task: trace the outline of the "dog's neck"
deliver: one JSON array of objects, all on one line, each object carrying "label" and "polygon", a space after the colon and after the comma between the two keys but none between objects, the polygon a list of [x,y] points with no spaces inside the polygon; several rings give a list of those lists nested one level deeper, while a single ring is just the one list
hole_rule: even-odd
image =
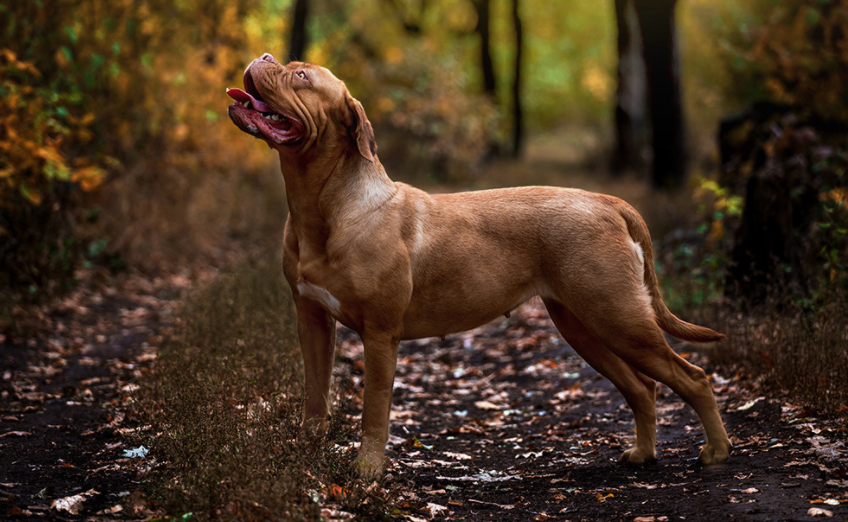
[{"label": "dog's neck", "polygon": [[333,230],[349,220],[361,219],[363,215],[375,211],[393,196],[397,189],[376,156],[373,163],[356,154],[342,154],[323,160],[314,159],[295,161],[280,153],[281,169],[285,180],[288,203],[292,226],[300,244],[321,255],[326,253],[326,244]]}]

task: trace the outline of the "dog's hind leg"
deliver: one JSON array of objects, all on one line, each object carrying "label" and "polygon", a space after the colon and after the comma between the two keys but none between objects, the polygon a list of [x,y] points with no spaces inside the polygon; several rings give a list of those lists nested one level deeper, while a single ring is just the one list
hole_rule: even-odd
[{"label": "dog's hind leg", "polygon": [[654,380],[637,371],[609,350],[597,337],[587,330],[577,317],[562,304],[546,298],[544,302],[552,320],[565,339],[584,360],[597,371],[612,382],[621,393],[634,413],[636,424],[636,444],[621,455],[619,462],[623,464],[640,464],[656,460],[656,418],[655,395],[656,385]]},{"label": "dog's hind leg", "polygon": [[640,313],[638,306],[632,305],[634,299],[628,299],[626,290],[616,293],[600,291],[579,301],[583,305],[575,314],[591,333],[595,335],[609,350],[641,373],[668,386],[694,409],[699,416],[706,432],[707,440],[699,455],[699,461],[703,464],[714,464],[726,461],[729,455],[730,444],[719,413],[718,408],[705,372],[700,368],[689,363],[674,352],[667,343],[653,316],[648,313]]}]

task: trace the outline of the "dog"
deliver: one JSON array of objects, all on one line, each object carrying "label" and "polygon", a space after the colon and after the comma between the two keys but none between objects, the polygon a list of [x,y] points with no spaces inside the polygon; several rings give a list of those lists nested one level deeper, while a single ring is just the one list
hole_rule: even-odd
[{"label": "dog", "polygon": [[690,342],[712,342],[725,338],[721,333],[677,319],[664,304],[657,285],[650,235],[643,220],[631,206],[618,198],[574,189],[551,187],[526,187],[433,195],[389,178],[379,160],[373,129],[361,104],[351,96],[344,83],[323,67],[301,62],[282,64],[266,53],[244,70],[244,89],[227,89],[234,102],[227,112],[239,129],[264,141],[279,154],[289,208],[284,237],[283,269],[294,299],[305,374],[304,427],[319,434],[327,430],[336,320],[355,331],[363,338],[365,366],[362,436],[358,459],[362,476],[374,477],[383,472],[399,340],[441,336],[477,327],[506,313],[533,296],[540,296],[560,333],[585,361],[616,385],[635,415],[636,443],[621,455],[622,464],[640,464],[656,460],[656,381],[663,382],[696,410],[708,437],[698,456],[702,465],[727,461],[731,447],[705,372],[681,358],[668,346],[662,331]]}]

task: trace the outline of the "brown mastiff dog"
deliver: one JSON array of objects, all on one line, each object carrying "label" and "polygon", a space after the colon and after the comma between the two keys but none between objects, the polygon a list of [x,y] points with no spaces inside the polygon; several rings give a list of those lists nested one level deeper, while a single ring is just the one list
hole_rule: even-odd
[{"label": "brown mastiff dog", "polygon": [[268,53],[250,63],[244,74],[244,89],[227,90],[236,103],[229,107],[229,116],[241,130],[267,142],[280,156],[290,212],[285,229],[283,271],[294,295],[305,374],[305,425],[322,433],[327,427],[336,320],[359,333],[364,343],[365,372],[360,463],[363,475],[378,475],[383,469],[399,340],[445,335],[473,328],[504,314],[533,296],[541,296],[553,321],[568,343],[594,368],[614,383],[634,412],[637,429],[636,444],[621,455],[621,463],[642,463],[656,459],[655,380],[666,384],[697,411],[708,435],[698,460],[705,465],[726,461],[731,447],[704,371],[676,355],[665,341],[663,331],[690,342],[710,342],[725,336],[679,319],[668,310],[659,294],[648,230],[638,213],[628,204],[614,197],[565,188],[529,187],[438,195],[430,195],[407,184],[391,181],[377,157],[373,130],[361,105],[328,69],[305,63],[280,64]]}]

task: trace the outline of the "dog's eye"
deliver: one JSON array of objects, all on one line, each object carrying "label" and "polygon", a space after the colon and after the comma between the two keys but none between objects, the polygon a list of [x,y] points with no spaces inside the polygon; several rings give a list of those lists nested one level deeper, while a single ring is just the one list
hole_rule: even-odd
[{"label": "dog's eye", "polygon": [[307,81],[308,81],[307,77],[304,71],[302,70],[297,70],[295,74],[296,74],[296,76],[302,80]]}]

